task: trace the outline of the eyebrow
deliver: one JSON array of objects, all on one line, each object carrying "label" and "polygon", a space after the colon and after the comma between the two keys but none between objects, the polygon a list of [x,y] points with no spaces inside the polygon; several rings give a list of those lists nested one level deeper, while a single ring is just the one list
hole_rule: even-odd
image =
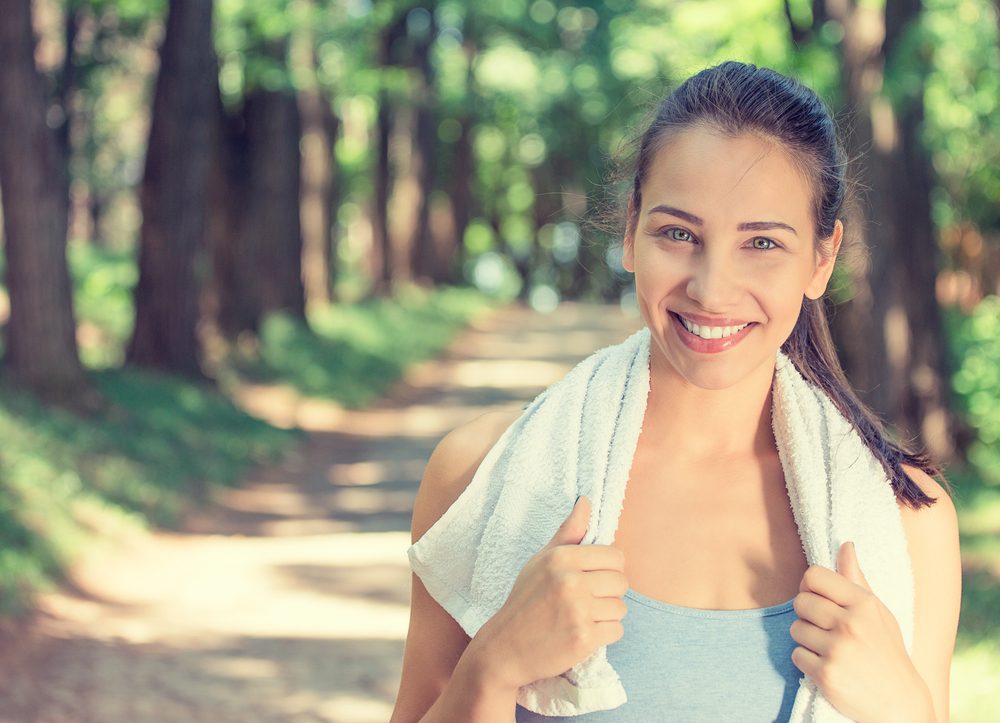
[{"label": "eyebrow", "polygon": [[[738,223],[737,230],[742,231],[759,231],[775,229],[784,229],[790,231],[798,237],[797,231],[791,226],[785,223],[777,221],[754,221]],[[704,225],[704,221],[699,217],[686,211],[669,206],[661,204],[650,209],[648,214],[659,213],[669,214],[685,220],[691,223],[699,226]]]}]

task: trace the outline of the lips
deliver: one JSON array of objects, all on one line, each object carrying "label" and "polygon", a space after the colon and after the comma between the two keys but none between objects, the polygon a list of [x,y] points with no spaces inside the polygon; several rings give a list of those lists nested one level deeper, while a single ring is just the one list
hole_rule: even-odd
[{"label": "lips", "polygon": [[[682,317],[674,312],[668,312],[680,339],[686,346],[694,351],[704,353],[717,353],[730,349],[740,342],[756,327],[758,323],[725,318],[712,319],[695,315]],[[709,334],[711,338],[704,337]]]}]

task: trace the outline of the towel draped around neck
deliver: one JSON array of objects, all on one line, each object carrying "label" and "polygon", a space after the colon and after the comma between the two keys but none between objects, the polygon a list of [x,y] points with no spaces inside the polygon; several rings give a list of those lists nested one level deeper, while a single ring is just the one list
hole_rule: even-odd
[{"label": "towel draped around neck", "polygon": [[[431,528],[407,550],[411,566],[431,595],[471,637],[502,607],[525,563],[549,541],[582,494],[592,501],[590,523],[581,544],[612,544],[648,398],[650,333],[645,327],[621,343],[596,351],[537,396],[491,448],[465,490]],[[807,562],[835,569],[839,546],[853,540],[861,568],[874,592],[896,617],[908,652],[913,638],[913,579],[904,530],[893,490],[880,463],[823,391],[806,381],[788,358],[778,351],[772,388],[772,425],[791,506]],[[626,694],[603,646],[561,675],[533,682],[518,690],[517,703],[544,716],[569,716],[615,708],[626,702]],[[793,705],[790,721],[845,721],[808,677],[803,677]]]}]

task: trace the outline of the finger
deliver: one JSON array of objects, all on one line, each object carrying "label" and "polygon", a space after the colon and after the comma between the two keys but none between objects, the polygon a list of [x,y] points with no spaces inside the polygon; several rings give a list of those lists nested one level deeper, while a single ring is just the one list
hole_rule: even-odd
[{"label": "finger", "polygon": [[807,676],[815,681],[818,676],[822,664],[822,660],[820,656],[804,647],[799,646],[794,648],[791,654],[791,659],[794,665]]},{"label": "finger", "polygon": [[606,545],[591,545],[575,545],[563,553],[568,564],[584,571],[601,570],[610,570],[624,572],[625,566],[625,560],[624,553],[618,548]]},{"label": "finger", "polygon": [[845,609],[825,597],[812,592],[807,591],[798,593],[793,602],[793,607],[799,619],[806,621],[824,630],[831,630],[845,613]]},{"label": "finger", "polygon": [[846,607],[855,603],[860,599],[862,591],[855,584],[839,573],[819,565],[812,565],[805,571],[800,584],[800,591],[809,591],[825,597],[841,606]]},{"label": "finger", "polygon": [[570,513],[553,535],[545,547],[552,547],[560,545],[570,545],[579,544],[585,535],[588,527],[591,510],[590,501],[586,496],[579,496]]},{"label": "finger", "polygon": [[831,641],[831,635],[829,631],[804,620],[799,619],[792,622],[790,629],[791,636],[795,642],[822,657],[828,654]]},{"label": "finger", "polygon": [[617,597],[599,597],[593,599],[592,610],[592,618],[595,622],[604,621],[620,621],[627,613],[627,606],[621,598]]},{"label": "finger", "polygon": [[855,546],[853,542],[846,542],[841,545],[838,555],[837,569],[839,573],[853,583],[861,587],[871,593],[871,588],[862,571],[857,556]]},{"label": "finger", "polygon": [[610,597],[621,598],[628,589],[628,580],[622,572],[609,570],[598,570],[585,573],[586,584],[587,588],[595,598]]},{"label": "finger", "polygon": [[603,621],[594,623],[595,639],[599,645],[608,645],[617,641],[624,635],[624,628],[620,621]]}]

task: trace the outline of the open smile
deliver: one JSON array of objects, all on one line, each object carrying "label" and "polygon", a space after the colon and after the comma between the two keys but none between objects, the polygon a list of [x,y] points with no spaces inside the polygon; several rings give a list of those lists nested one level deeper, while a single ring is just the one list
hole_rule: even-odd
[{"label": "open smile", "polygon": [[669,314],[678,332],[679,337],[684,344],[694,351],[705,353],[717,353],[731,348],[744,339],[758,322],[749,322],[727,319],[720,320],[717,324],[711,325],[704,323],[699,324],[696,320],[684,317],[672,311]]}]

